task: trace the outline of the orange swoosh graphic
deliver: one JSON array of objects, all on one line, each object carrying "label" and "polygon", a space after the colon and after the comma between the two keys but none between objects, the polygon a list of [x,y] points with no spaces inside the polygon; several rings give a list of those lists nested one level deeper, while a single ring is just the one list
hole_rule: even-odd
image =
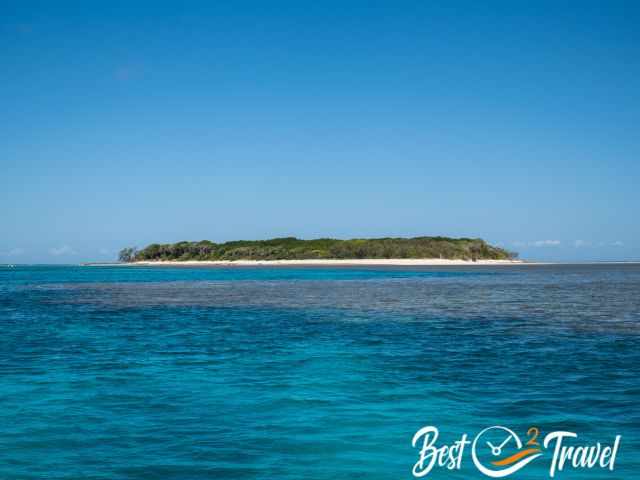
[{"label": "orange swoosh graphic", "polygon": [[501,460],[492,462],[491,463],[497,466],[505,466],[514,463],[522,458],[531,454],[540,452],[540,449],[534,448],[531,448],[518,452],[511,456]]}]

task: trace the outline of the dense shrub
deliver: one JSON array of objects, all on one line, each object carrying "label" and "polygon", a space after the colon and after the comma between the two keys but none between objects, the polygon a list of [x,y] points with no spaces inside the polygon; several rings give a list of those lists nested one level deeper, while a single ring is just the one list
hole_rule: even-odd
[{"label": "dense shrub", "polygon": [[319,259],[348,259],[417,258],[434,258],[476,260],[483,259],[516,259],[517,254],[488,244],[483,239],[436,237],[353,239],[348,240],[328,239],[301,240],[294,237],[286,237],[256,241],[234,241],[218,244],[206,240],[197,242],[184,241],[172,244],[152,244],[141,250],[123,249],[120,256],[121,261],[178,260],[242,260]]}]

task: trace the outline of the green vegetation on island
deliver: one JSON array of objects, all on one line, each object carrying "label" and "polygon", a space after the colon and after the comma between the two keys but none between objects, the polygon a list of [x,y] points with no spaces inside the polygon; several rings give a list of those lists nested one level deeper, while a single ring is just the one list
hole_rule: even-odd
[{"label": "green vegetation on island", "polygon": [[123,262],[148,261],[186,261],[191,260],[210,261],[257,260],[349,259],[431,259],[436,258],[470,260],[507,260],[516,258],[517,254],[489,244],[481,239],[466,238],[426,237],[410,238],[384,238],[343,240],[326,238],[310,240],[304,240],[291,237],[249,241],[231,241],[223,243],[216,243],[206,240],[195,242],[184,241],[171,244],[152,244],[141,250],[134,248],[126,248],[120,251],[119,260]]}]

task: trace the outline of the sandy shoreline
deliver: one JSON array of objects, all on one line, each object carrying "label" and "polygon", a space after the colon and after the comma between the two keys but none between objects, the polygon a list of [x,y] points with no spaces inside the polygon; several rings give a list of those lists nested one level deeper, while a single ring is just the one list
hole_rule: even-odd
[{"label": "sandy shoreline", "polygon": [[[521,260],[481,260],[475,261],[444,259],[306,259],[304,260],[247,260],[225,261],[142,261],[115,265],[130,266],[471,266],[522,265],[526,263]],[[99,264],[92,264],[99,267]]]}]

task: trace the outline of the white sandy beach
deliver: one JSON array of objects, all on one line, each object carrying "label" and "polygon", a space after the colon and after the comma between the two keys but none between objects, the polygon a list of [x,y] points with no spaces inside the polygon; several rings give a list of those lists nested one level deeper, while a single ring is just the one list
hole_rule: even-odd
[{"label": "white sandy beach", "polygon": [[224,261],[141,261],[123,265],[162,266],[448,266],[517,265],[526,264],[521,260],[481,260],[475,261],[444,259],[305,259],[303,260],[246,260]]}]

